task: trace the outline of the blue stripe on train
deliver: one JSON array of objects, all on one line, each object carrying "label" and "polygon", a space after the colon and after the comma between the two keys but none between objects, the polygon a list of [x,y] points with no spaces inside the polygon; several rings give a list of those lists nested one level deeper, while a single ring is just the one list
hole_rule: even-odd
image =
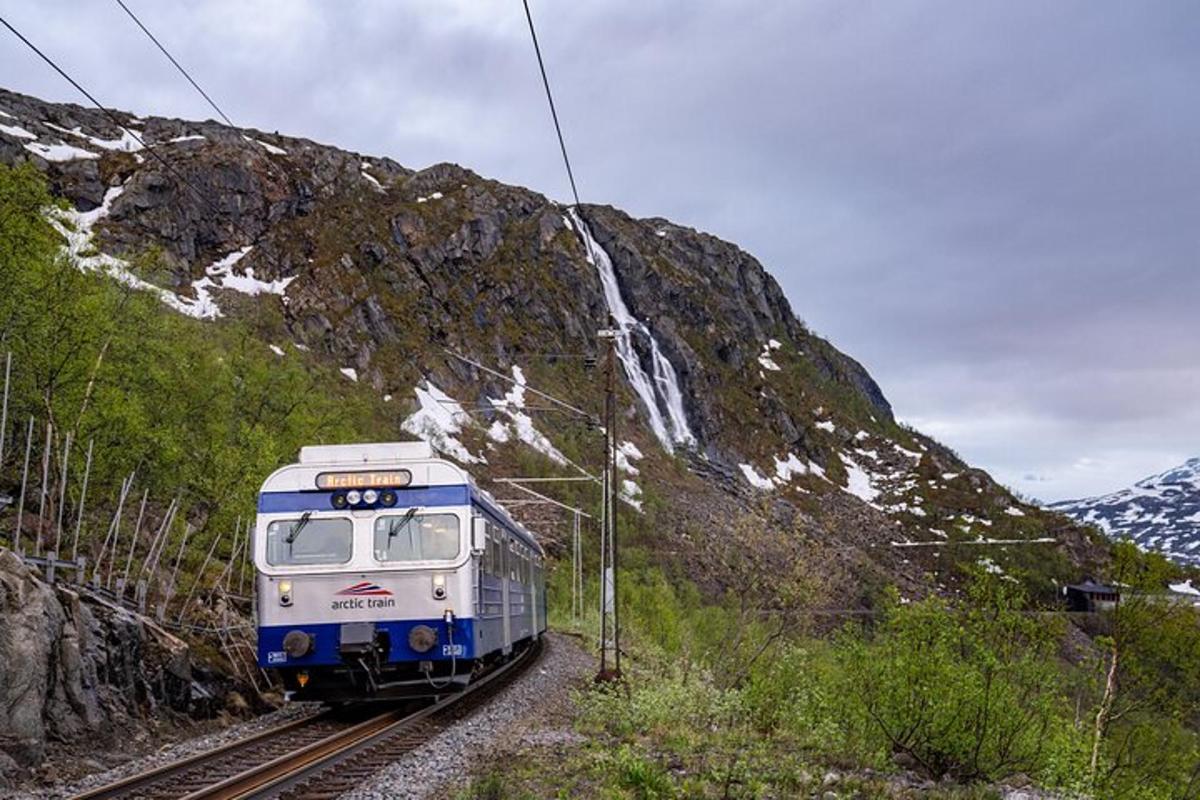
[{"label": "blue stripe on train", "polygon": [[[306,491],[302,492],[264,492],[259,494],[258,507],[259,513],[282,513],[312,510],[333,510],[331,492],[317,491]],[[408,507],[463,506],[470,502],[469,486],[465,485],[458,485],[397,489],[397,507],[403,508]]]},{"label": "blue stripe on train", "polygon": [[[261,667],[295,667],[337,665],[344,663],[339,652],[341,623],[315,623],[259,627],[258,632],[258,660]],[[375,621],[376,630],[387,632],[390,643],[388,662],[401,662],[427,660],[444,661],[451,659],[445,621],[436,619]],[[455,618],[453,626],[454,657],[466,660],[499,648],[499,642],[489,642],[486,629],[492,627],[485,623],[479,626],[473,618]],[[283,647],[283,640],[288,631],[300,630],[312,635],[314,642],[313,652],[300,658],[288,658]],[[418,625],[426,625],[438,632],[438,643],[429,653],[418,653],[408,646],[409,630]],[[475,641],[478,633],[485,641]]]}]

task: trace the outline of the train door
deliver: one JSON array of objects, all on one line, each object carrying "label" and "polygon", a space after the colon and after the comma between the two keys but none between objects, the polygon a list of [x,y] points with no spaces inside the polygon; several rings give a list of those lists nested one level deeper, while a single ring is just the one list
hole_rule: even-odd
[{"label": "train door", "polygon": [[513,559],[510,546],[510,540],[507,532],[501,532],[500,543],[501,561],[499,572],[501,576],[503,611],[503,653],[507,655],[512,649],[510,578]]}]

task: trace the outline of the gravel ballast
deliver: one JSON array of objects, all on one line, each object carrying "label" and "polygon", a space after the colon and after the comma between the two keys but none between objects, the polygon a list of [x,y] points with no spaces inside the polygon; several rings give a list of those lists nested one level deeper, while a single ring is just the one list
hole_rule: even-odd
[{"label": "gravel ballast", "polygon": [[0,791],[0,798],[11,798],[15,800],[60,800],[143,771],[214,749],[220,746],[249,736],[271,727],[278,726],[317,713],[321,707],[318,703],[290,703],[280,709],[210,734],[184,740],[174,743],[146,756],[136,758],[109,770],[92,774],[74,783],[4,794]]},{"label": "gravel ballast", "polygon": [[342,795],[338,800],[414,800],[446,796],[455,788],[466,784],[472,771],[488,763],[497,753],[517,740],[530,738],[559,740],[576,736],[568,729],[551,729],[559,719],[570,718],[571,691],[583,685],[595,672],[595,661],[575,638],[549,633],[542,658],[488,703],[451,728],[438,734],[425,744],[406,754],[353,790]]},{"label": "gravel ballast", "polygon": [[[543,655],[508,687],[460,722],[399,759],[350,792],[342,795],[342,800],[439,797],[469,782],[471,772],[485,765],[504,748],[518,741],[560,741],[577,736],[561,720],[570,718],[571,690],[581,686],[594,675],[595,661],[576,638],[559,634],[548,634]],[[140,772],[217,748],[228,743],[318,712],[322,707],[316,703],[290,703],[281,709],[219,731],[170,744],[151,754],[132,759],[116,767],[90,775],[72,783],[0,794],[0,798],[19,800],[60,800]]]}]

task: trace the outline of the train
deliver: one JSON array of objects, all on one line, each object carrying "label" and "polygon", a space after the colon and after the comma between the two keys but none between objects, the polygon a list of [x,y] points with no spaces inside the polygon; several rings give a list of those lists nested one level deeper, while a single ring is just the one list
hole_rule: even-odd
[{"label": "train", "polygon": [[377,699],[438,696],[463,689],[478,675],[542,637],[546,629],[545,554],[537,539],[456,464],[438,457],[424,441],[305,446],[297,462],[278,469],[265,480],[259,493],[253,539],[258,664],[280,675],[287,698],[339,704]]}]

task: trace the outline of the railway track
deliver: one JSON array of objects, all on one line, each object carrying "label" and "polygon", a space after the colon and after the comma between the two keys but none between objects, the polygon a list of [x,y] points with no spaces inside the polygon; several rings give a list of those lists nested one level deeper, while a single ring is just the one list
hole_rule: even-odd
[{"label": "railway track", "polygon": [[328,711],[258,733],[207,752],[154,768],[78,795],[72,800],[107,800],[115,798],[206,800],[245,800],[249,798],[283,798],[287,800],[335,799],[402,755],[414,749],[485,702],[537,660],[544,644],[540,640],[502,667],[487,674],[466,689],[412,712],[411,707],[390,709],[355,723]]}]

